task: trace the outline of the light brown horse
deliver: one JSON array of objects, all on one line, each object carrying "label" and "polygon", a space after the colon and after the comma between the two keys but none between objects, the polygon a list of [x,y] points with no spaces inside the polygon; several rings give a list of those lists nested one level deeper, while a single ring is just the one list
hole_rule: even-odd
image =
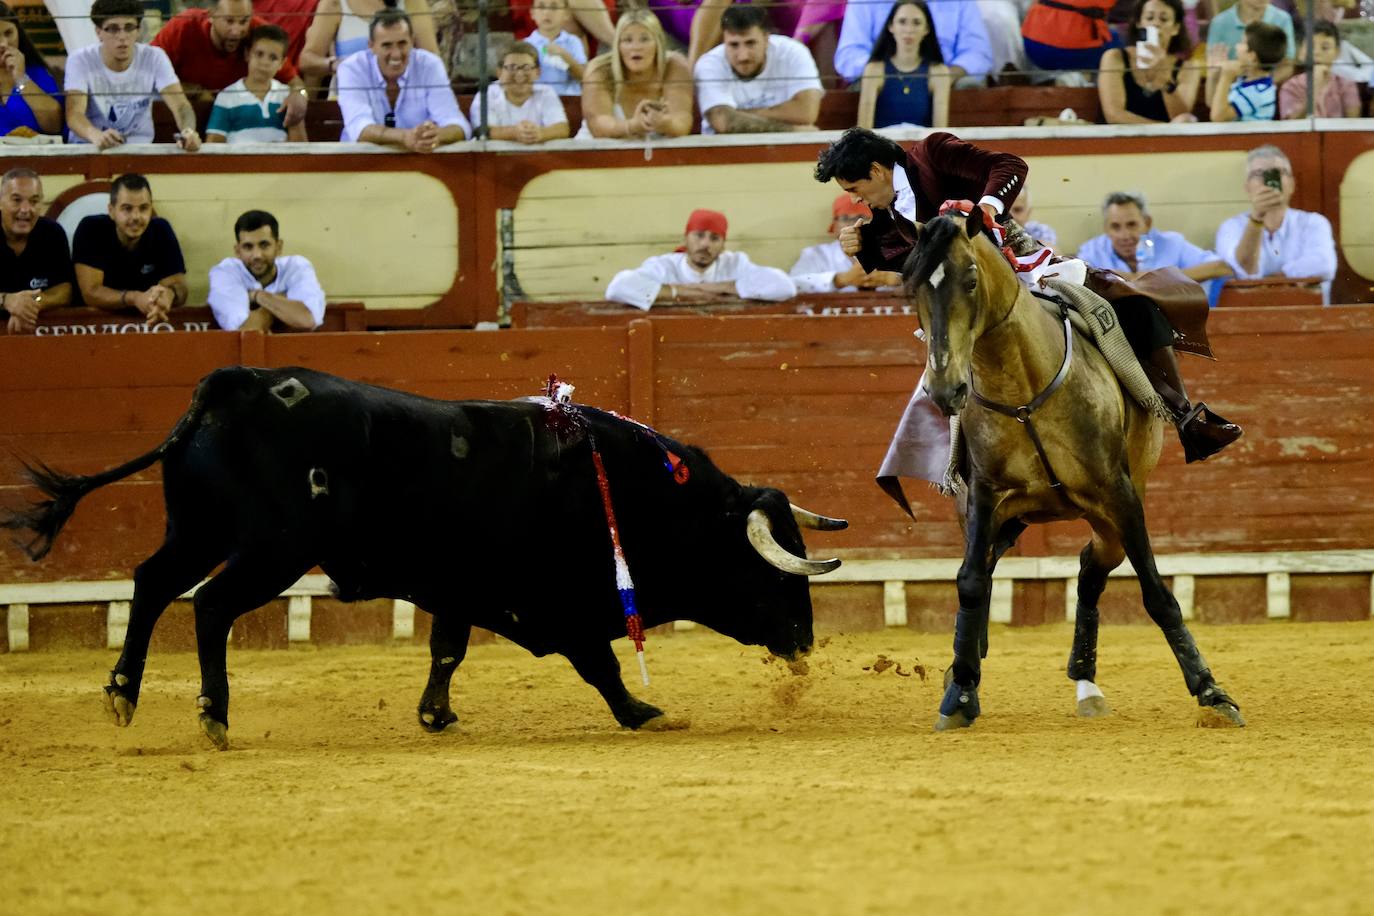
[{"label": "light brown horse", "polygon": [[958,501],[967,549],[957,582],[959,605],[954,638],[954,658],[936,729],[968,726],[980,713],[977,690],[986,649],[991,579],[997,561],[1029,523],[1086,518],[1094,534],[1080,556],[1074,643],[1067,675],[1078,684],[1079,714],[1096,716],[1108,710],[1095,681],[1099,599],[1109,573],[1128,556],[1138,576],[1146,610],[1165,635],[1206,724],[1244,724],[1237,705],[1215,681],[1182,618],[1179,606],[1157,571],[1142,511],[1145,481],[1161,454],[1162,422],[1128,397],[1100,352],[1037,302],[984,231],[979,208],[969,217],[941,216],[919,228],[919,240],[903,271],[908,295],[915,301],[928,344],[926,384],[933,401],[947,415],[959,414],[967,453],[966,487]]}]

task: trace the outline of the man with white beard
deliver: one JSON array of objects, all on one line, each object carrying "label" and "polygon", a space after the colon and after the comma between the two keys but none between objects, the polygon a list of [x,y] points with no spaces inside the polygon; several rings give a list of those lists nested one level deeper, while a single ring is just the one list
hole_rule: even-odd
[{"label": "man with white beard", "polygon": [[471,127],[460,110],[442,62],[436,54],[414,47],[410,17],[404,12],[394,8],[383,8],[369,23],[369,47],[346,58],[339,67],[337,78],[339,103],[344,124],[340,139],[344,142],[370,142],[425,153],[445,144],[461,141],[471,134]]},{"label": "man with white beard", "polygon": [[685,227],[683,246],[675,252],[648,258],[638,268],[618,272],[607,287],[606,299],[647,310],[656,305],[682,305],[741,299],[780,301],[795,297],[797,289],[792,279],[779,269],[755,265],[745,253],[724,250],[728,226],[726,216],[716,211],[699,209],[692,212]]}]

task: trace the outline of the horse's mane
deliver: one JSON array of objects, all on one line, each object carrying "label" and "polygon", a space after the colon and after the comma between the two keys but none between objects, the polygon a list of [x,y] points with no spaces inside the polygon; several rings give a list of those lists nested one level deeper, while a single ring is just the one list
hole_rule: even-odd
[{"label": "horse's mane", "polygon": [[965,232],[966,221],[962,219],[957,220],[949,216],[939,216],[924,224],[920,234],[919,242],[902,267],[907,291],[912,292],[928,281],[935,269],[944,259],[949,247],[957,236]]}]

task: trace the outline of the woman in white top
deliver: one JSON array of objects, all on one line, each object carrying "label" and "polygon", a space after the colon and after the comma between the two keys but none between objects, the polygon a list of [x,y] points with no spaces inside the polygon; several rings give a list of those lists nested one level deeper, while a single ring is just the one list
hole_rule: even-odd
[{"label": "woman in white top", "polygon": [[[300,56],[300,70],[317,88],[327,79],[332,81],[341,61],[350,55],[368,47],[370,21],[382,8],[399,6],[398,0],[320,0],[305,39]],[[404,9],[411,18],[413,45],[438,55],[439,50],[433,18],[428,0],[405,0]]]},{"label": "woman in white top", "polygon": [[616,26],[615,50],[598,56],[587,65],[583,80],[582,110],[587,127],[593,137],[617,138],[676,137],[691,133],[693,111],[693,86],[691,68],[683,54],[668,51],[664,32],[656,17],[649,10],[640,9],[622,13]]}]

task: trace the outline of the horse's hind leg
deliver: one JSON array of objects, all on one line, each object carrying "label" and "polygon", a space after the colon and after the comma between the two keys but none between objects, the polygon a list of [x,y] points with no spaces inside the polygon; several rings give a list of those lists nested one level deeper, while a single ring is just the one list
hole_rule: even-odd
[{"label": "horse's hind leg", "polygon": [[1183,619],[1177,602],[1157,570],[1144,521],[1143,509],[1135,491],[1123,480],[1127,496],[1120,501],[1121,515],[1117,521],[1125,551],[1138,575],[1145,607],[1151,618],[1161,629],[1182,671],[1187,687],[1203,710],[1198,724],[1212,726],[1245,724],[1237,705],[1216,682]]},{"label": "horse's hind leg", "polygon": [[1098,604],[1109,574],[1124,558],[1124,549],[1115,537],[1107,538],[1096,531],[1092,540],[1085,546],[1080,555],[1080,571],[1078,581],[1073,644],[1067,667],[1067,676],[1076,683],[1077,714],[1084,717],[1106,716],[1111,710],[1095,682],[1099,616]]},{"label": "horse's hind leg", "polygon": [[957,579],[959,603],[955,627],[952,673],[941,703],[935,729],[939,731],[970,726],[980,713],[977,690],[981,677],[981,661],[987,640],[987,629],[996,531],[990,494],[975,481],[970,487],[965,535],[967,551]]}]

